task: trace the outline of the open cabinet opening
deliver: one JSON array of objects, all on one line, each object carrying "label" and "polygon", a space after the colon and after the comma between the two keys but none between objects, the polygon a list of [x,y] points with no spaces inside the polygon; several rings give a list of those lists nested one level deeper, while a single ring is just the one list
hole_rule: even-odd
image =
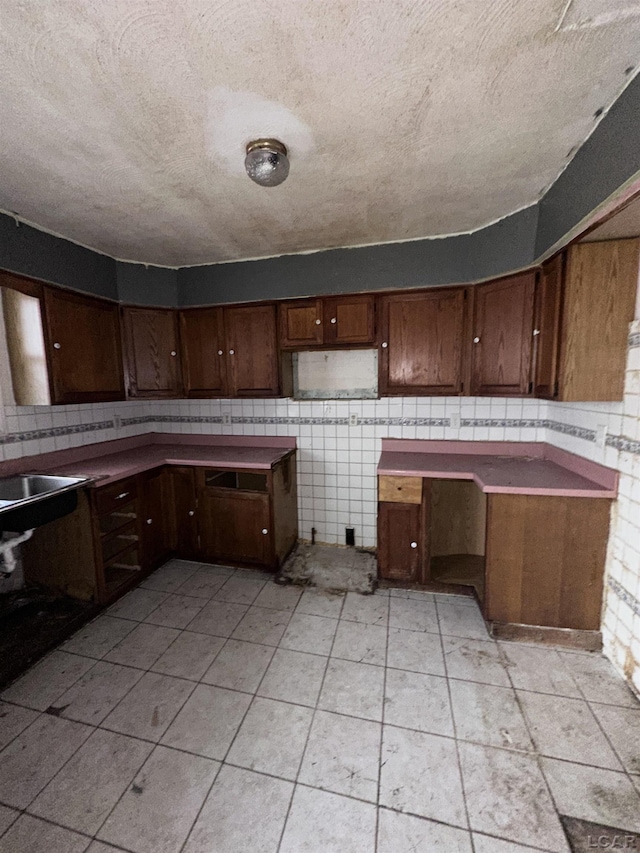
[{"label": "open cabinet opening", "polygon": [[432,479],[430,492],[429,535],[430,577],[432,581],[470,586],[475,588],[480,601],[484,601],[484,588],[486,541],[486,517],[487,505],[486,496],[473,482],[465,480],[446,480]]}]

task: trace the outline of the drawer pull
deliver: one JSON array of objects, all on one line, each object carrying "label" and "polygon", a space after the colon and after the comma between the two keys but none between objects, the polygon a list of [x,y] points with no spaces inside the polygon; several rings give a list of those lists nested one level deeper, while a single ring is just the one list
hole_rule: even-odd
[{"label": "drawer pull", "polygon": [[540,329],[534,329],[533,332],[533,336],[539,336],[540,334]]},{"label": "drawer pull", "polygon": [[417,542],[413,541],[412,541],[410,545],[410,546],[412,549],[416,549],[417,547]]},{"label": "drawer pull", "polygon": [[53,345],[54,349],[58,350],[61,349],[61,344],[57,342],[56,341]]},{"label": "drawer pull", "polygon": [[474,344],[478,344],[480,341],[480,337],[477,336],[473,338],[473,342]]},{"label": "drawer pull", "polygon": [[229,352],[230,355],[234,355],[235,354],[235,350],[234,349],[230,349]]},{"label": "drawer pull", "polygon": [[195,514],[195,512],[193,510],[188,512],[189,517],[193,517]]},{"label": "drawer pull", "polygon": [[152,519],[150,518],[149,517],[146,521],[147,524],[150,525],[152,524]]},{"label": "drawer pull", "polygon": [[119,500],[123,499],[129,495],[129,492],[124,492],[118,495],[117,495],[115,499],[118,500]]},{"label": "drawer pull", "polygon": [[263,528],[261,532],[262,532],[263,535],[266,535],[268,533],[268,529],[267,528]]},{"label": "drawer pull", "polygon": [[388,346],[388,342],[383,342],[381,345],[382,348],[386,349]]},{"label": "drawer pull", "polygon": [[218,350],[217,354],[220,356],[224,355],[223,354],[223,350]]},{"label": "drawer pull", "polygon": [[321,320],[320,319],[316,319],[315,322],[316,325],[320,325],[321,324]]},{"label": "drawer pull", "polygon": [[337,319],[338,318],[334,317],[330,319],[331,324],[335,324],[337,323]]},{"label": "drawer pull", "polygon": [[172,350],[170,353],[170,354],[172,357],[176,357],[177,353],[175,350]]}]

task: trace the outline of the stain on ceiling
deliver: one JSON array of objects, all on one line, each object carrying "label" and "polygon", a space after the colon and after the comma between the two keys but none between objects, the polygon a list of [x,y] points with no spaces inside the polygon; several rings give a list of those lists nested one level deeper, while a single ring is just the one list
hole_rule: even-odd
[{"label": "stain on ceiling", "polygon": [[[560,172],[634,74],[640,58],[640,3],[627,0],[336,0],[209,0],[20,0],[0,7],[0,207],[38,226],[120,259],[172,266],[194,265],[348,246],[414,239],[475,230],[535,202]],[[262,188],[251,182],[242,169],[246,142],[261,136],[276,136],[289,147],[291,176],[278,188]]]}]

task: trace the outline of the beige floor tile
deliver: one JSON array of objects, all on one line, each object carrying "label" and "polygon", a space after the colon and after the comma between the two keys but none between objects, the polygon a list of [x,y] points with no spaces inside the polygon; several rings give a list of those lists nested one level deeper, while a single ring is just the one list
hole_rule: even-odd
[{"label": "beige floor tile", "polygon": [[143,675],[141,670],[110,663],[105,661],[99,661],[67,691],[52,704],[51,708],[62,717],[93,725],[99,725]]},{"label": "beige floor tile", "polygon": [[446,603],[437,599],[436,603],[441,633],[469,639],[490,640],[486,626],[478,608],[458,603]]},{"label": "beige floor tile", "polygon": [[180,564],[176,563],[174,564],[167,564],[156,571],[141,583],[141,587],[144,588],[167,593],[173,593],[190,577],[197,571],[197,564],[186,563]]},{"label": "beige floor tile", "polygon": [[565,665],[557,651],[551,648],[543,648],[512,642],[502,642],[498,644],[504,653],[505,661],[513,686],[517,689],[577,698],[581,698],[580,692],[569,670]]},{"label": "beige floor tile", "polygon": [[384,666],[386,658],[387,628],[379,625],[341,620],[338,626],[333,647],[330,654],[334,657],[359,662]]},{"label": "beige floor tile", "polygon": [[346,597],[345,593],[340,592],[336,593],[318,588],[307,587],[304,591],[297,606],[297,612],[306,613],[311,615],[324,616],[334,618],[339,618],[342,610],[343,603]]},{"label": "beige floor tile", "polygon": [[428,600],[423,601],[394,597],[389,597],[389,626],[393,628],[422,632],[439,633],[439,628],[435,605],[434,601]]},{"label": "beige floor tile", "polygon": [[252,853],[276,853],[287,814],[293,789],[292,783],[235,767],[223,766],[206,801],[186,844],[183,853],[240,853],[244,851]]},{"label": "beige floor tile", "polygon": [[105,728],[135,737],[143,738],[152,741],[159,741],[162,736],[195,687],[195,683],[155,673],[146,673],[143,677],[102,723]]},{"label": "beige floor tile", "polygon": [[622,766],[609,745],[587,703],[582,700],[518,691],[518,698],[526,718],[537,752],[544,755],[617,770],[621,770]]},{"label": "beige floor tile", "polygon": [[314,713],[311,709],[263,698],[255,698],[237,734],[226,759],[228,763],[287,779],[294,780],[297,774]]},{"label": "beige floor tile", "polygon": [[408,631],[397,628],[389,628],[387,662],[389,667],[435,675],[445,675],[445,668],[443,656],[441,639],[439,634]]},{"label": "beige floor tile", "polygon": [[247,694],[212,686],[202,684],[197,686],[161,739],[163,745],[198,754],[210,758],[223,760],[251,702],[251,696]]},{"label": "beige floor tile", "polygon": [[143,669],[149,669],[166,650],[177,637],[179,633],[177,629],[153,625],[146,623],[141,623],[106,655],[104,659],[111,662]]},{"label": "beige floor tile", "polygon": [[39,715],[38,711],[20,706],[0,701],[0,751],[33,722]]},{"label": "beige floor tile", "polygon": [[450,688],[457,738],[490,746],[529,751],[533,749],[528,730],[513,689],[477,683],[451,680]]},{"label": "beige floor tile", "polygon": [[355,592],[348,592],[345,597],[344,604],[342,609],[341,618],[349,621],[362,622],[375,625],[386,626],[388,622],[388,598],[384,596],[366,595]]},{"label": "beige floor tile", "polygon": [[460,742],[459,749],[465,795],[472,830],[560,853],[569,853],[567,842],[556,811],[535,758],[526,754]]},{"label": "beige floor tile", "polygon": [[630,773],[640,774],[640,709],[629,708],[606,705],[592,704],[591,708],[625,768]]},{"label": "beige floor tile", "polygon": [[160,746],[155,749],[98,834],[100,839],[139,853],[177,853],[181,848],[218,772],[219,763],[199,756],[190,755]]},{"label": "beige floor tile", "polygon": [[375,849],[376,809],[372,804],[361,802],[323,791],[297,786],[283,836],[280,853],[369,853]]},{"label": "beige floor tile", "polygon": [[72,721],[59,719],[50,715],[42,715],[6,747],[0,754],[0,801],[7,805],[20,809],[26,808],[30,803],[89,736],[93,730],[89,727]]},{"label": "beige floor tile", "polygon": [[342,714],[380,721],[382,717],[384,672],[381,667],[330,658],[319,701],[320,708]]},{"label": "beige floor tile", "polygon": [[600,768],[595,768],[554,759],[542,758],[541,765],[557,807],[561,814],[633,832],[640,833],[640,795],[625,774]]},{"label": "beige floor tile", "polygon": [[534,853],[533,849],[528,846],[523,846],[519,844],[476,833],[472,833],[475,853]]},{"label": "beige floor tile", "polygon": [[193,680],[200,680],[225,644],[225,639],[209,635],[183,631],[177,637],[151,668],[154,671],[173,676]]},{"label": "beige floor tile", "polygon": [[279,648],[275,653],[267,670],[258,690],[260,696],[313,707],[317,701],[327,663],[327,659],[323,657]]},{"label": "beige floor tile", "polygon": [[247,577],[238,572],[226,581],[213,596],[214,600],[229,602],[238,604],[251,605],[265,585],[267,580],[266,575],[261,578],[255,577]]},{"label": "beige floor tile", "polygon": [[466,829],[466,818],[455,745],[452,739],[393,727],[385,725],[383,731],[383,742],[380,787],[380,804],[396,810],[407,812]]},{"label": "beige floor tile", "polygon": [[201,599],[192,596],[169,594],[156,609],[146,617],[145,622],[168,627],[183,629],[191,622],[204,606],[205,602]]},{"label": "beige floor tile", "polygon": [[99,659],[107,653],[137,626],[137,622],[107,615],[103,615],[82,628],[59,648],[64,651]]},{"label": "beige floor tile", "polygon": [[225,638],[230,636],[247,611],[247,606],[231,603],[212,600],[208,602],[187,627],[189,631],[209,634]]},{"label": "beige floor tile", "polygon": [[186,580],[176,591],[177,594],[183,595],[187,595],[208,600],[220,589],[230,576],[230,574],[224,574],[214,573],[210,571],[203,570],[198,571]]},{"label": "beige floor tile", "polygon": [[453,736],[453,719],[450,704],[447,680],[443,677],[405,671],[388,669],[385,687],[384,720],[388,724],[437,734]]},{"label": "beige floor tile", "polygon": [[608,660],[600,654],[576,654],[565,652],[559,652],[560,657],[587,701],[639,709],[640,703],[622,677]]},{"label": "beige floor tile", "polygon": [[278,611],[266,608],[253,606],[248,609],[233,632],[232,637],[236,639],[273,646],[277,646],[281,639],[291,618],[291,611]]},{"label": "beige floor tile", "polygon": [[166,597],[165,592],[140,587],[133,590],[122,598],[109,608],[107,614],[111,616],[126,619],[140,621],[144,620]]},{"label": "beige floor tile", "polygon": [[0,805],[0,836],[4,834],[4,833],[15,820],[19,817],[20,813],[19,811]]},{"label": "beige floor tile", "polygon": [[134,777],[152,750],[152,744],[111,732],[96,730],[29,807],[29,812],[77,831],[92,835],[96,833]]},{"label": "beige floor tile", "polygon": [[255,693],[275,651],[273,647],[229,639],[201,679],[205,683],[249,693]]},{"label": "beige floor tile", "polygon": [[378,853],[428,853],[472,853],[470,835],[467,831],[429,820],[399,813],[382,808],[379,812],[378,837]]},{"label": "beige floor tile", "polygon": [[450,678],[474,681],[504,687],[511,686],[506,666],[498,644],[492,641],[474,640],[443,635],[442,639],[447,673]]},{"label": "beige floor tile", "polygon": [[295,610],[303,591],[301,587],[291,584],[287,585],[282,585],[271,582],[267,582],[253,603],[257,606],[283,611],[287,610],[291,611]]},{"label": "beige floor tile", "polygon": [[37,710],[44,711],[52,704],[72,685],[94,665],[95,661],[91,659],[56,650],[43,659],[2,693],[2,699],[17,703]]},{"label": "beige floor tile", "polygon": [[27,815],[22,815],[0,840],[0,853],[55,853],[84,853],[90,843],[90,839],[79,834]]},{"label": "beige floor tile", "polygon": [[373,802],[377,802],[379,757],[381,734],[381,724],[375,722],[343,716],[317,710],[311,729],[299,777],[300,782],[318,788]]},{"label": "beige floor tile", "polygon": [[299,613],[294,613],[291,617],[280,643],[281,648],[322,655],[329,655],[338,624],[338,620],[330,618]]}]

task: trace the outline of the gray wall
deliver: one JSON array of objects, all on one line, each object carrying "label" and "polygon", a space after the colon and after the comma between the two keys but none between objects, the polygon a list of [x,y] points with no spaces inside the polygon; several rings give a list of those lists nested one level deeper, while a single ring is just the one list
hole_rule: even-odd
[{"label": "gray wall", "polygon": [[17,227],[12,217],[0,214],[0,268],[83,291],[130,303],[173,306],[223,303],[381,289],[423,287],[477,281],[508,273],[536,263],[550,248],[557,245],[588,214],[640,171],[640,77],[633,80],[541,201],[471,235],[349,249],[337,249],[306,255],[291,255],[261,260],[183,268],[177,270],[120,262],[23,224]]},{"label": "gray wall", "polygon": [[62,285],[81,291],[115,299],[117,298],[116,274],[116,262],[110,257],[82,247],[65,239],[54,236],[24,224],[17,225],[12,217],[0,213],[0,268],[48,282]]},{"label": "gray wall", "polygon": [[121,302],[132,304],[171,306],[178,306],[177,270],[118,261],[116,264],[117,290],[118,297]]}]

